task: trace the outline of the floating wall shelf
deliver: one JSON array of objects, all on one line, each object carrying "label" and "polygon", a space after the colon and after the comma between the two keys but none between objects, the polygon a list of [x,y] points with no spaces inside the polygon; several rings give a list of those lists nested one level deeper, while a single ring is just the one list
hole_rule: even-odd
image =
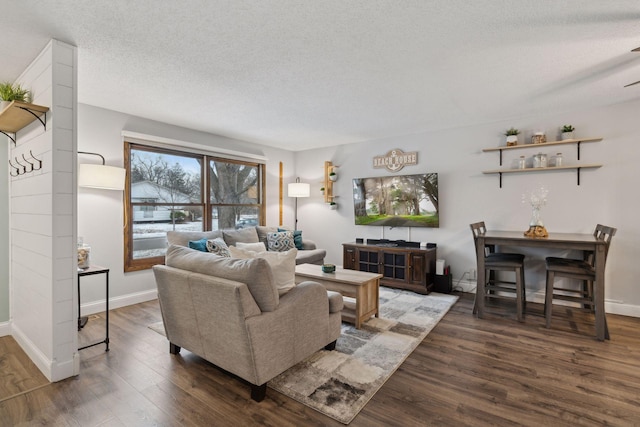
[{"label": "floating wall shelf", "polygon": [[[16,144],[15,134],[33,121],[38,120],[46,130],[46,114],[50,108],[33,104],[16,101],[13,101],[0,112],[0,132],[4,134],[12,140]],[[13,133],[13,137],[8,134]]]},{"label": "floating wall shelf", "polygon": [[561,145],[570,144],[576,144],[577,148],[577,159],[580,160],[580,144],[584,142],[595,142],[602,141],[603,137],[591,138],[573,139],[558,141],[553,141],[537,144],[523,144],[512,146],[505,146],[490,148],[486,148],[481,151],[485,152],[500,151],[500,165],[502,165],[502,152],[505,151],[517,149],[532,149],[530,148],[542,149],[547,146]]},{"label": "floating wall shelf", "polygon": [[[500,167],[503,163],[503,151],[522,149],[532,149],[541,150],[549,146],[554,146],[571,144],[575,144],[577,148],[577,160],[580,160],[580,143],[593,142],[603,141],[601,136],[596,138],[589,138],[573,139],[558,141],[553,141],[537,144],[523,144],[512,146],[505,146],[490,148],[486,148],[481,151],[486,152],[490,152],[499,151],[500,155]],[[498,174],[500,187],[502,189],[502,175],[505,173],[520,173],[543,172],[567,170],[576,170],[577,176],[577,185],[580,185],[580,170],[598,168],[602,166],[601,164],[578,164],[573,165],[554,167],[528,168],[524,169],[507,169],[507,168],[483,171],[484,174]]]}]

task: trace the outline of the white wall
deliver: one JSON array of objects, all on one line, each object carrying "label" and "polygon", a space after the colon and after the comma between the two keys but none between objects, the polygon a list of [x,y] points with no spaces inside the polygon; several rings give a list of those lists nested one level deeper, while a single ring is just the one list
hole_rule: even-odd
[{"label": "white wall", "polygon": [[[286,184],[295,180],[294,169],[294,156],[292,152],[281,150],[165,124],[87,105],[80,103],[78,118],[78,150],[98,153],[104,156],[108,165],[123,166],[123,130],[199,144],[213,149],[220,148],[262,155],[268,157],[266,175],[267,225],[278,225],[278,191],[279,162],[283,161],[284,173],[284,223],[293,224],[293,200],[286,197]],[[123,192],[78,188],[78,236],[83,236],[85,243],[91,244],[91,258],[93,263],[110,268],[110,305],[114,308],[156,298],[156,287],[151,270],[124,273],[123,236]],[[83,314],[104,311],[104,277],[98,276],[82,277],[81,301]],[[95,159],[81,154],[77,157],[79,163],[95,163]]]},{"label": "white wall", "polygon": [[[640,131],[637,126],[637,113],[640,109],[640,101],[552,116],[543,114],[507,121],[353,144],[296,153],[296,168],[303,181],[312,183],[312,198],[299,201],[299,224],[305,236],[314,240],[328,251],[327,262],[342,264],[342,243],[354,241],[356,237],[400,239],[438,243],[438,258],[444,258],[452,267],[455,283],[465,272],[476,267],[469,223],[484,220],[490,229],[527,230],[530,218],[530,206],[521,202],[522,194],[541,184],[549,189],[548,204],[542,209],[542,218],[548,230],[559,232],[592,232],[597,223],[618,227],[618,232],[613,241],[607,268],[606,310],[610,312],[640,316],[640,294],[636,289],[636,278],[640,276],[640,245],[640,224],[634,216],[640,208],[637,187],[640,177],[638,161]],[[418,165],[404,168],[398,174],[439,172],[440,228],[432,229],[355,226],[351,182],[352,178],[387,175],[391,173],[383,169],[372,169],[373,156],[382,155],[394,148],[418,152]],[[499,164],[498,152],[482,153],[481,149],[504,145],[503,131],[512,126],[528,132],[520,136],[522,142],[538,129],[545,131],[549,140],[556,140],[558,128],[567,123],[574,124],[580,137],[603,137],[603,142],[585,143],[581,145],[581,163],[603,163],[603,168],[581,171],[581,186],[576,186],[576,172],[565,172],[514,174],[503,176],[503,188],[499,188],[498,176],[481,174],[483,170],[497,169]],[[542,259],[546,253],[526,251],[526,278],[529,297],[540,298],[544,282]],[[333,187],[340,207],[336,211],[330,211],[323,201],[319,190],[323,174],[322,165],[326,159],[339,166],[339,178]],[[576,147],[567,145],[554,148],[541,146],[539,151],[550,154],[563,152],[565,164],[576,163]],[[505,157],[505,166],[520,155],[533,156],[538,150],[512,150]]]},{"label": "white wall", "polygon": [[49,380],[56,381],[77,374],[77,326],[74,307],[76,269],[75,256],[75,174],[76,77],[76,47],[53,40],[16,81],[24,87],[31,89],[34,103],[50,107],[46,130],[37,120],[17,133],[17,147],[11,147],[10,158],[28,157],[31,151],[35,157],[43,160],[41,170],[10,178],[11,274],[11,327],[13,336]]}]

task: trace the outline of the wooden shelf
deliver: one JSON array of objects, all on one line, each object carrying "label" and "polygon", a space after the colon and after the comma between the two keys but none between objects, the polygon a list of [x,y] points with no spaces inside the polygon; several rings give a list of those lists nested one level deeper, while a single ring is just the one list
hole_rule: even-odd
[{"label": "wooden shelf", "polygon": [[519,173],[542,172],[556,171],[569,170],[575,170],[577,175],[577,185],[580,185],[580,170],[584,168],[585,169],[590,169],[599,168],[603,165],[599,164],[586,164],[582,165],[574,165],[570,166],[550,167],[530,168],[522,169],[499,169],[493,170],[483,171],[484,174],[499,174],[500,179],[499,182],[500,188],[502,188],[502,175],[505,173]]},{"label": "wooden shelf", "polygon": [[[50,108],[33,104],[15,101],[13,101],[0,112],[0,131],[11,138],[15,142],[15,138],[10,137],[7,133],[16,133],[35,120],[39,120],[46,130],[46,113]],[[41,118],[44,114],[44,120]]]},{"label": "wooden shelf", "polygon": [[499,169],[483,171],[484,174],[513,173],[517,173],[540,172],[556,170],[573,170],[583,168],[598,168],[602,166],[601,164],[582,164],[580,165],[563,166],[555,167],[526,168],[524,169]]},{"label": "wooden shelf", "polygon": [[[500,155],[499,160],[499,165],[503,166],[503,151],[522,149],[533,149],[542,150],[549,146],[554,146],[572,144],[576,144],[577,154],[577,160],[580,161],[580,145],[584,142],[595,142],[602,141],[603,137],[570,139],[559,141],[553,141],[536,144],[524,144],[512,146],[505,146],[481,149],[484,152],[491,152],[498,151]],[[509,169],[505,168],[483,171],[484,174],[499,174],[500,180],[500,188],[502,188],[502,174],[507,173],[518,173],[545,172],[563,170],[576,170],[577,176],[577,185],[580,185],[580,170],[584,168],[589,169],[598,168],[602,166],[601,164],[578,164],[569,166],[549,167],[518,169]]]},{"label": "wooden shelf", "polygon": [[500,151],[506,150],[535,148],[542,149],[546,146],[560,145],[569,144],[578,144],[584,142],[596,142],[604,140],[601,136],[597,138],[591,138],[573,139],[558,141],[553,141],[537,144],[521,144],[513,146],[505,146],[490,148],[486,148],[481,151],[485,152]]}]

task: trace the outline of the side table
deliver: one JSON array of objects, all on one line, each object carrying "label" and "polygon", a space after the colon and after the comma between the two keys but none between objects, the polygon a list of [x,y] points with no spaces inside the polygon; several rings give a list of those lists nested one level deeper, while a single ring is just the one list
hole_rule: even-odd
[{"label": "side table", "polygon": [[82,318],[80,311],[80,287],[81,277],[99,274],[105,274],[105,278],[106,310],[105,314],[106,322],[106,328],[105,339],[101,341],[81,347],[77,350],[81,350],[104,343],[106,347],[105,351],[109,351],[109,268],[101,267],[102,266],[93,265],[86,269],[78,269],[78,330],[82,329],[87,321]]}]

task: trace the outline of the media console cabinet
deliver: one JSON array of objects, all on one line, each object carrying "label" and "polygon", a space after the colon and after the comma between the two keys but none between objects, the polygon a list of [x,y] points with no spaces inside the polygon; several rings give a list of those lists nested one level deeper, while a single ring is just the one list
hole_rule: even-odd
[{"label": "media console cabinet", "polygon": [[380,284],[385,286],[410,290],[422,294],[427,294],[431,292],[434,285],[435,267],[437,252],[437,247],[421,248],[419,243],[413,242],[381,240],[372,241],[370,238],[366,243],[343,243],[343,268],[360,271],[382,274],[384,276],[380,280]]}]

